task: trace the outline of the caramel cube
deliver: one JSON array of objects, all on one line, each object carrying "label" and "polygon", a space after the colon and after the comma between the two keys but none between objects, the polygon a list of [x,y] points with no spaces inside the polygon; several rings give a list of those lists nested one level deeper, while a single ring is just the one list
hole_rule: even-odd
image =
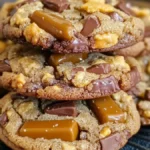
[{"label": "caramel cube", "polygon": [[78,136],[79,130],[77,122],[76,122],[73,120],[51,120],[49,121],[29,121],[24,123],[24,124],[19,131],[19,135],[24,137],[26,136],[34,139],[38,138],[53,139],[60,139],[64,141],[69,141],[71,142],[76,140]]},{"label": "caramel cube", "polygon": [[34,22],[41,28],[52,35],[56,38],[64,40],[71,40],[73,37],[74,31],[75,29],[72,24],[68,21],[60,17],[53,14],[49,14],[43,11],[35,11],[31,16],[31,18],[30,16],[32,22]]},{"label": "caramel cube", "polygon": [[88,104],[91,109],[97,117],[98,121],[103,124],[103,123],[112,122],[117,122],[121,123],[125,122],[125,114],[121,109],[115,102],[111,97],[102,97],[100,98],[89,101],[88,100]]},{"label": "caramel cube", "polygon": [[55,67],[59,65],[60,64],[64,63],[65,62],[72,62],[73,64],[78,63],[83,60],[87,58],[88,56],[88,54],[86,53],[79,53],[77,54],[54,54],[50,55],[49,60],[49,65],[51,65]]}]

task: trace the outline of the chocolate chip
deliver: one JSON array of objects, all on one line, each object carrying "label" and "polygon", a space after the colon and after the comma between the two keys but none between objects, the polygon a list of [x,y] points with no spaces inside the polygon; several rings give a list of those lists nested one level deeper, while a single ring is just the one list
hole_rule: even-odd
[{"label": "chocolate chip", "polygon": [[56,52],[60,53],[68,53],[72,52],[76,53],[76,52],[80,53],[81,51],[81,53],[85,52],[89,52],[89,44],[87,38],[81,34],[76,34],[74,39],[70,41],[66,40],[68,41],[63,41],[61,42],[55,41],[53,45],[54,52],[58,51]]},{"label": "chocolate chip", "polygon": [[103,64],[95,65],[94,65],[91,67],[87,68],[87,72],[98,74],[106,74],[110,72],[111,70],[110,64],[104,63]]},{"label": "chocolate chip", "polygon": [[120,149],[122,141],[121,143],[121,139],[122,140],[120,133],[116,132],[118,133],[112,134],[112,135],[105,138],[101,140],[100,141],[102,148],[102,150],[113,150]]},{"label": "chocolate chip", "polygon": [[8,119],[7,115],[8,114],[4,113],[0,116],[0,125],[3,126],[7,123]]},{"label": "chocolate chip", "polygon": [[58,12],[62,12],[69,7],[69,4],[67,0],[42,0],[42,1],[45,5],[45,6],[54,11]]},{"label": "chocolate chip", "polygon": [[136,99],[138,102],[138,97],[136,97],[141,95],[141,93],[140,88],[139,90],[136,86],[134,87],[131,89],[129,89],[131,90],[127,92],[128,94],[132,96],[135,102],[136,102]]},{"label": "chocolate chip", "polygon": [[81,67],[75,67],[77,68],[73,68],[71,72],[72,78],[74,77],[76,73],[80,71],[84,71],[85,70]]},{"label": "chocolate chip", "polygon": [[87,138],[87,132],[85,131],[81,131],[80,134],[80,139],[82,140],[86,140]]},{"label": "chocolate chip", "polygon": [[81,32],[81,34],[87,37],[87,36],[91,35],[91,34],[94,30],[95,29],[99,27],[100,25],[100,23],[97,17],[95,16],[90,16],[87,18],[86,19],[84,23],[83,28]]},{"label": "chocolate chip", "polygon": [[110,95],[108,94],[116,92],[120,90],[117,79],[113,76],[109,76],[109,77],[102,79],[97,80],[92,83],[92,87],[91,92],[99,92],[103,94],[101,95]]},{"label": "chocolate chip", "polygon": [[5,60],[0,60],[0,74],[2,74],[4,72],[11,72],[12,71],[10,65],[9,66],[9,62],[6,58]]},{"label": "chocolate chip", "polygon": [[150,26],[146,27],[145,28],[145,32],[144,37],[150,37]]},{"label": "chocolate chip", "polygon": [[127,5],[129,4],[127,3],[123,0],[121,0],[116,7],[118,8],[124,12],[129,15],[135,16],[135,14]]},{"label": "chocolate chip", "polygon": [[145,92],[145,96],[144,96],[146,100],[149,100],[150,102],[150,89],[147,89]]},{"label": "chocolate chip", "polygon": [[118,21],[123,22],[124,20],[118,13],[114,12],[110,13],[109,15],[114,21]]},{"label": "chocolate chip", "polygon": [[77,115],[77,109],[76,109],[74,101],[65,101],[61,102],[57,102],[49,105],[45,108],[45,113],[52,114],[52,115],[65,116],[71,116],[76,117]]},{"label": "chocolate chip", "polygon": [[75,39],[70,42],[69,43],[66,47],[67,50],[73,49],[74,52],[77,52],[75,51],[80,52],[80,48],[81,49],[81,53],[83,48],[88,49],[85,47],[88,47],[88,41],[87,40],[83,35],[79,34],[78,34]]},{"label": "chocolate chip", "polygon": [[130,73],[130,83],[131,87],[134,87],[137,83],[141,81],[141,77],[139,72],[137,68],[138,67],[132,67]]}]

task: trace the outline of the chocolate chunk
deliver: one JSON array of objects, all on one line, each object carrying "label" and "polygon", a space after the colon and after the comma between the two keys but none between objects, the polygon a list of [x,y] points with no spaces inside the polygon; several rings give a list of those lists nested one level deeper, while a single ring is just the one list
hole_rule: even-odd
[{"label": "chocolate chunk", "polygon": [[129,15],[135,16],[135,14],[127,5],[129,4],[127,3],[123,0],[121,0],[116,7],[118,8],[124,12]]},{"label": "chocolate chunk", "polygon": [[90,16],[87,18],[86,19],[84,23],[83,28],[81,32],[81,34],[87,37],[87,36],[91,35],[91,34],[94,30],[95,29],[99,27],[100,25],[100,23],[97,17],[95,16]]},{"label": "chocolate chunk", "polygon": [[83,48],[88,49],[87,46],[88,48],[88,41],[87,40],[83,35],[79,34],[78,34],[75,39],[70,42],[67,44],[65,44],[65,43],[66,42],[62,43],[62,47],[64,43],[64,45],[64,47],[65,45],[67,50],[73,49],[75,53],[76,51],[79,52],[80,52],[80,48],[81,49],[81,53]]},{"label": "chocolate chunk", "polygon": [[144,37],[150,37],[150,26],[146,27],[145,28],[145,32]]},{"label": "chocolate chunk", "polygon": [[95,65],[94,65],[91,67],[87,68],[87,72],[98,74],[106,74],[110,72],[111,70],[110,64],[104,63],[103,64]]},{"label": "chocolate chunk", "polygon": [[12,71],[10,65],[9,66],[9,62],[6,58],[5,60],[0,60],[0,74],[2,74],[4,72],[11,72]]},{"label": "chocolate chunk", "polygon": [[67,0],[42,0],[42,1],[45,5],[45,6],[54,11],[58,12],[62,12],[69,7],[69,4]]},{"label": "chocolate chunk", "polygon": [[76,38],[70,41],[66,41],[58,42],[59,41],[54,42],[53,47],[55,53],[56,51],[56,49],[58,53],[68,53],[72,52],[76,53],[79,52],[77,53],[89,52],[89,44],[87,38],[85,37],[81,34],[76,34],[75,37]]},{"label": "chocolate chunk", "polygon": [[75,67],[77,68],[73,68],[71,73],[72,77],[73,78],[77,72],[82,71],[83,71],[85,70],[81,67]]},{"label": "chocolate chunk", "polygon": [[92,83],[93,87],[92,86],[91,92],[100,92],[103,94],[101,95],[106,95],[110,93],[116,92],[120,90],[117,79],[113,76],[109,76],[109,77],[102,79],[97,80]]},{"label": "chocolate chunk", "polygon": [[7,123],[8,119],[7,114],[6,113],[2,113],[4,114],[0,115],[0,125],[3,126]]},{"label": "chocolate chunk", "polygon": [[56,115],[61,116],[71,116],[76,117],[77,115],[77,109],[76,109],[74,101],[65,101],[63,102],[58,102],[48,105],[45,109],[45,113]]},{"label": "chocolate chunk", "polygon": [[145,92],[145,96],[144,96],[146,100],[149,100],[150,102],[150,89],[147,89]]},{"label": "chocolate chunk", "polygon": [[114,134],[101,140],[100,141],[102,148],[102,150],[113,150],[120,149],[122,141],[121,143],[121,137],[120,132],[119,134],[118,132]]},{"label": "chocolate chunk", "polygon": [[124,20],[118,13],[114,12],[110,13],[109,15],[114,21],[118,21],[123,22]]},{"label": "chocolate chunk", "polygon": [[134,87],[137,83],[141,81],[141,77],[139,72],[137,68],[138,67],[135,67],[131,68],[130,76],[130,80],[131,84],[130,82],[131,87]]},{"label": "chocolate chunk", "polygon": [[141,81],[141,77],[139,72],[137,68],[138,67],[133,67],[130,69],[132,70],[127,73],[125,78],[123,77],[119,82],[120,86],[122,90],[127,91],[131,90],[132,88],[136,86],[136,84],[140,82]]}]

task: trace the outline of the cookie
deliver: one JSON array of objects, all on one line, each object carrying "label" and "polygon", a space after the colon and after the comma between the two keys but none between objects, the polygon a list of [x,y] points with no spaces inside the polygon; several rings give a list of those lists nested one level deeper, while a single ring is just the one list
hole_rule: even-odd
[{"label": "cookie", "polygon": [[143,39],[144,40],[137,43],[132,46],[122,49],[117,50],[113,52],[113,56],[114,55],[129,56],[136,57],[143,55],[146,55],[150,53],[150,37],[146,37]]},{"label": "cookie", "polygon": [[150,53],[150,16],[149,3],[145,2],[140,2],[130,1],[120,1],[118,5],[117,3],[117,7],[119,8],[126,13],[137,17],[141,19],[144,23],[145,27],[145,32],[143,41],[141,41],[132,46],[119,50],[115,51],[114,54],[115,55],[131,56],[134,57],[141,55],[145,55],[149,53]]},{"label": "cookie", "polygon": [[[0,40],[0,54],[4,52],[6,48],[10,43],[11,42]],[[1,87],[0,88],[0,98],[4,96],[8,91]]]},{"label": "cookie", "polygon": [[111,5],[113,3],[111,0],[109,4],[103,0],[99,1],[95,0],[94,1],[88,0],[63,0],[59,1],[49,0],[25,0],[27,1],[13,3],[9,4],[5,4],[2,9],[5,13],[3,13],[5,17],[1,17],[0,24],[2,33],[4,37],[13,40],[17,42],[26,42],[31,44],[35,46],[38,46],[56,53],[66,53],[101,52],[112,51],[117,50],[121,48],[127,47],[136,43],[142,39],[144,34],[144,26],[143,22],[139,19],[135,17],[130,16],[117,9]]},{"label": "cookie", "polygon": [[140,119],[135,105],[133,101],[131,96],[128,95],[122,91],[111,96],[91,100],[87,101],[57,101],[41,100],[34,98],[28,97],[24,97],[20,95],[14,93],[10,93],[1,99],[0,102],[1,113],[0,118],[0,132],[1,130],[0,139],[2,140],[10,147],[14,149],[35,150],[59,150],[98,150],[118,150],[123,147],[130,137],[138,131],[140,127]]},{"label": "cookie", "polygon": [[63,100],[68,100],[89,99],[98,97],[107,96],[122,90],[126,91],[130,89],[136,85],[141,79],[140,74],[137,67],[131,67],[125,60],[123,56],[107,56],[100,53],[94,53],[88,54],[84,53],[74,54],[53,54],[48,52],[44,53],[43,51],[29,47],[24,47],[26,46],[12,44],[8,46],[6,50],[0,55],[0,70],[1,74],[0,79],[0,85],[7,89],[13,90],[24,95],[28,95],[37,97],[41,98]]},{"label": "cookie", "polygon": [[146,56],[141,56],[136,59],[131,57],[128,57],[127,59],[128,63],[132,64],[132,66],[139,66],[138,68],[140,71],[141,78],[141,82],[140,82],[133,88],[127,93],[130,94],[131,94],[135,100],[138,109],[141,117],[141,121],[142,125],[150,125],[150,89],[149,91],[150,83],[150,55],[144,55]]}]

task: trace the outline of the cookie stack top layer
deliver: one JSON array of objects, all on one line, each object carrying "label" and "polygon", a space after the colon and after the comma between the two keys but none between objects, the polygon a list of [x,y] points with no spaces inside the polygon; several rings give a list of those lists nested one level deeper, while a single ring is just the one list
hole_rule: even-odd
[{"label": "cookie stack top layer", "polygon": [[57,1],[51,0],[27,0],[29,1],[10,3],[4,5],[1,11],[2,16],[0,16],[0,29],[4,37],[18,42],[25,42],[30,43],[35,46],[39,46],[43,49],[47,49],[56,53],[63,53],[96,52],[102,52],[118,50],[118,49],[130,46],[130,45],[134,44],[142,39],[144,34],[144,26],[143,22],[139,19],[135,17],[128,15],[112,6],[107,1],[99,0],[61,0]]}]

